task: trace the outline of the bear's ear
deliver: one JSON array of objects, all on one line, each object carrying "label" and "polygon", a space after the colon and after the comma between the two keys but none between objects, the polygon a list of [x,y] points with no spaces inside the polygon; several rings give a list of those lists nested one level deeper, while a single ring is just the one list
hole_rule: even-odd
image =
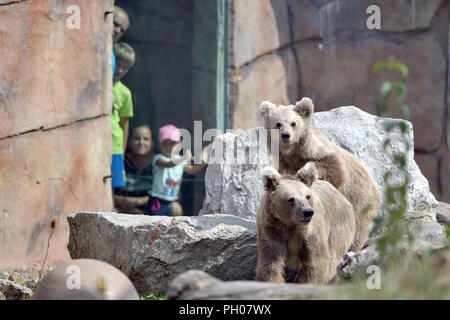
[{"label": "bear's ear", "polygon": [[308,163],[304,165],[301,169],[297,171],[296,176],[298,178],[307,186],[310,187],[314,182],[318,180],[319,173],[317,168],[314,162],[308,162]]},{"label": "bear's ear", "polygon": [[265,119],[267,119],[271,114],[273,110],[277,108],[277,106],[269,101],[264,101],[260,104],[259,109],[260,115]]},{"label": "bear's ear", "polygon": [[303,117],[309,118],[313,113],[314,111],[314,105],[311,99],[307,97],[305,97],[303,98],[295,104],[294,110],[298,113]]},{"label": "bear's ear", "polygon": [[281,175],[279,173],[276,169],[270,166],[263,168],[262,175],[265,190],[268,191],[273,191],[280,182]]}]

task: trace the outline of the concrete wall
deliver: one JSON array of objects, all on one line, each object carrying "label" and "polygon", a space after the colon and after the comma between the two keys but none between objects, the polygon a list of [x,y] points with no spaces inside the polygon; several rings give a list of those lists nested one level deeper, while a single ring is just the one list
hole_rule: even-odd
[{"label": "concrete wall", "polygon": [[[439,199],[450,202],[450,172],[448,92],[450,1],[434,0],[335,0],[230,0],[229,7],[228,121],[230,127],[241,128],[257,127],[263,123],[257,114],[257,107],[262,100],[270,100],[278,104],[290,104],[305,96],[313,98],[317,111],[326,110],[345,105],[354,105],[374,114],[379,103],[379,89],[383,80],[403,80],[408,88],[406,103],[411,111],[411,120],[414,126],[416,160],[429,182],[434,195]],[[372,74],[372,66],[377,60],[387,59],[391,54],[409,67],[410,74],[405,80],[393,73]],[[366,8],[373,3],[381,7],[381,30],[368,30],[366,26],[368,16]],[[394,112],[387,116],[400,116]]]},{"label": "concrete wall", "polygon": [[[111,93],[111,16],[105,20],[104,12],[112,8],[112,0],[84,0],[62,1],[53,0],[17,1],[0,0],[0,99],[0,268],[40,268],[46,253],[47,241],[50,234],[50,221],[55,218],[57,222],[57,227],[51,239],[47,266],[70,258],[66,248],[69,233],[66,216],[74,212],[87,211],[109,211],[111,207],[110,180],[102,178],[110,175],[111,135],[110,131]],[[81,10],[81,25],[79,30],[69,30],[66,25],[68,5],[77,4]]]}]

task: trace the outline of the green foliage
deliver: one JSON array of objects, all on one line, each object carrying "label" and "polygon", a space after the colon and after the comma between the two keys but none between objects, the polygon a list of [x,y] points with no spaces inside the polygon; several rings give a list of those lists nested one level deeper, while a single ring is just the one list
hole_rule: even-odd
[{"label": "green foliage", "polygon": [[[403,147],[400,152],[394,152],[390,147],[392,142],[388,137],[383,144],[383,149],[389,156],[399,172],[403,175],[403,179],[400,184],[390,182],[391,172],[386,172],[384,176],[384,189],[385,205],[384,209],[385,215],[383,218],[376,221],[379,225],[383,224],[387,227],[387,231],[378,239],[377,246],[383,261],[394,261],[402,256],[401,244],[407,233],[406,227],[403,220],[404,214],[407,209],[407,188],[410,178],[406,169],[406,153],[411,149],[411,145],[408,140],[407,131],[408,128],[406,122],[399,120],[390,120],[385,123],[385,130],[388,134],[399,130]],[[382,84],[380,91],[382,102],[378,108],[379,116],[384,116],[391,107],[387,101],[391,96],[395,95],[396,106],[401,110],[405,119],[409,119],[410,114],[409,109],[404,102],[407,92],[407,86],[402,82],[391,82],[387,81]],[[404,78],[408,75],[408,67],[391,56],[388,60],[376,62],[373,67],[373,72],[378,73],[385,69],[399,71]]]},{"label": "green foliage", "polygon": [[352,279],[352,284],[347,288],[337,291],[334,295],[326,297],[328,299],[381,299],[386,300],[409,299],[450,299],[450,275],[448,271],[450,267],[450,255],[444,250],[426,253],[419,257],[413,254],[406,254],[402,255],[401,259],[396,259],[389,264],[389,268],[383,268],[381,275],[381,289],[369,290],[366,285],[367,277],[363,270]]},{"label": "green foliage", "polygon": [[[404,103],[407,93],[407,89],[406,85],[402,82],[398,81],[384,81],[380,89],[380,94],[383,100],[384,100],[377,109],[379,115],[383,117],[390,108],[386,101],[394,94],[396,95],[396,107],[402,111],[404,119],[410,119],[410,114],[408,106]],[[397,71],[404,77],[407,77],[409,73],[407,66],[401,62],[396,60],[392,55],[388,60],[384,61],[384,60],[376,62],[373,67],[373,71],[377,74],[385,69]]]},{"label": "green foliage", "polygon": [[448,226],[447,225],[445,229],[446,235],[446,247],[450,249],[450,227]]},{"label": "green foliage", "polygon": [[378,73],[382,70],[385,69],[392,70],[396,70],[400,72],[400,73],[403,77],[407,77],[409,73],[409,71],[406,65],[401,62],[396,60],[394,56],[390,56],[387,60],[381,60],[376,62],[373,67],[373,72],[377,74]]},{"label": "green foliage", "polygon": [[140,296],[140,300],[166,300],[167,298],[165,294],[166,293],[160,293],[157,295],[153,294],[155,293],[151,293],[147,295],[144,295]]},{"label": "green foliage", "polygon": [[[326,298],[337,299],[450,299],[450,232],[450,228],[446,227],[447,240],[445,248],[439,250],[429,251],[419,254],[410,251],[404,250],[405,244],[411,244],[412,240],[408,232],[404,217],[407,209],[407,190],[410,178],[406,169],[406,153],[413,147],[406,135],[408,124],[401,120],[386,120],[385,130],[388,136],[383,145],[383,149],[391,158],[397,172],[403,176],[401,183],[392,183],[392,172],[386,172],[384,176],[384,216],[374,218],[375,230],[385,226],[387,230],[377,239],[377,248],[380,253],[379,261],[377,263],[381,270],[381,285],[380,289],[369,290],[367,285],[368,277],[364,266],[359,266],[351,281],[350,288],[338,291],[335,295]],[[378,109],[382,117],[391,107],[387,100],[394,101],[403,113],[405,119],[409,119],[409,110],[404,101],[406,97],[407,89],[405,84],[401,82],[383,82],[380,91],[380,96],[382,100]],[[396,70],[405,78],[408,74],[408,68],[402,63],[391,57],[386,61],[379,61],[374,64],[373,71],[378,74],[384,69]],[[391,147],[392,142],[389,138],[389,134],[396,131],[400,132],[403,145],[400,152],[394,152]],[[389,99],[395,96],[395,99]]]}]

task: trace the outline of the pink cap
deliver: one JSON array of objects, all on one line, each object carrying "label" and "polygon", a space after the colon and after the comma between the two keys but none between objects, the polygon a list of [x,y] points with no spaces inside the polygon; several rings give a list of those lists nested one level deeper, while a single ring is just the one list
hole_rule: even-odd
[{"label": "pink cap", "polygon": [[171,139],[173,141],[180,142],[181,140],[181,135],[180,130],[175,126],[170,124],[164,126],[159,129],[158,141],[161,142],[167,139]]}]

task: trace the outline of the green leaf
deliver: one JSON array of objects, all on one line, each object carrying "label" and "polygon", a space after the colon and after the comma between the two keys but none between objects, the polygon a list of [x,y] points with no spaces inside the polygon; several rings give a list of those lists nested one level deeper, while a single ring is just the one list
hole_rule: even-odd
[{"label": "green leaf", "polygon": [[406,132],[408,128],[407,124],[405,123],[407,122],[400,122],[399,125],[399,127],[402,133],[406,133]]},{"label": "green leaf", "polygon": [[386,172],[384,175],[384,181],[387,182],[389,178],[392,174],[391,172]]},{"label": "green leaf", "polygon": [[389,105],[385,104],[381,104],[381,105],[377,107],[377,112],[378,116],[383,117],[384,117],[384,116],[389,108]]},{"label": "green leaf", "polygon": [[373,66],[373,72],[376,74],[383,69],[388,69],[392,70],[393,69],[399,71],[403,77],[407,77],[409,73],[408,67],[403,63],[397,60],[396,60],[394,56],[390,56],[387,61],[381,60],[376,62]]},{"label": "green leaf", "polygon": [[405,119],[409,119],[410,117],[410,112],[409,107],[405,104],[399,104],[399,106],[403,113]]},{"label": "green leaf", "polygon": [[408,140],[404,139],[403,144],[404,142],[405,148],[407,151],[410,150],[412,145],[411,144]]},{"label": "green leaf", "polygon": [[406,65],[399,61],[394,59],[394,61],[392,61],[392,68],[395,69],[399,71],[403,77],[407,77],[409,73],[409,71]]},{"label": "green leaf", "polygon": [[400,105],[406,97],[407,89],[405,84],[401,82],[394,82],[392,83],[391,83],[397,94],[397,100]]},{"label": "green leaf", "polygon": [[394,158],[394,163],[398,165],[401,169],[404,169],[406,165],[406,157],[402,155],[396,155]]},{"label": "green leaf", "polygon": [[387,62],[382,60],[378,61],[373,65],[373,71],[375,74],[379,72],[381,70],[387,68]]},{"label": "green leaf", "polygon": [[393,83],[389,82],[384,82],[381,87],[381,95],[384,99],[388,99],[392,91],[393,87]]},{"label": "green leaf", "polygon": [[[402,197],[404,201],[405,199],[405,198],[407,191],[407,186],[405,185],[400,186],[398,187],[398,191]],[[402,158],[405,159],[407,158]]]},{"label": "green leaf", "polygon": [[388,139],[384,142],[383,147],[383,149],[386,150],[387,150],[387,149],[390,145],[391,140],[389,139]]},{"label": "green leaf", "polygon": [[159,295],[155,295],[154,293],[149,293],[151,294],[145,295],[140,296],[140,300],[166,300],[167,298],[165,294],[166,293],[159,293]]},{"label": "green leaf", "polygon": [[388,121],[384,123],[384,128],[386,132],[390,132],[399,124],[395,121]]}]

